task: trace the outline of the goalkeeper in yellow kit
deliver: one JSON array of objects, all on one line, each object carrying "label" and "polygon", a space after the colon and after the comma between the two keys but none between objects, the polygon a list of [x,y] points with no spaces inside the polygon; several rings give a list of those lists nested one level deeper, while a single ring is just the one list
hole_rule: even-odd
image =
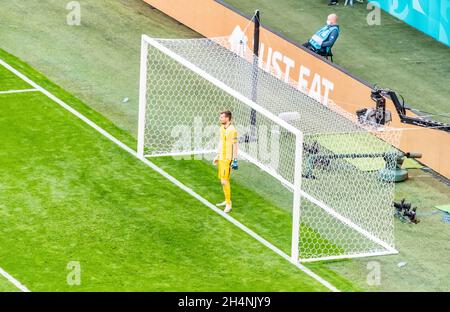
[{"label": "goalkeeper in yellow kit", "polygon": [[220,121],[221,125],[220,132],[220,141],[217,155],[214,159],[214,165],[218,165],[218,176],[222,184],[225,200],[223,203],[217,204],[217,206],[225,206],[224,212],[228,213],[232,210],[231,197],[230,174],[232,170],[238,170],[238,163],[237,159],[238,155],[238,136],[237,131],[231,123],[232,117],[232,113],[229,111],[225,111],[220,113]]}]

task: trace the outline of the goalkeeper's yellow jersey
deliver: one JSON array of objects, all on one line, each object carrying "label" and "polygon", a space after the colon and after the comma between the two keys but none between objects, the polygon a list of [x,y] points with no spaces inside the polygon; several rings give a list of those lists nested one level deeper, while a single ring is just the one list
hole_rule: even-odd
[{"label": "goalkeeper's yellow jersey", "polygon": [[230,162],[233,158],[233,144],[238,142],[238,136],[237,131],[234,126],[230,124],[226,129],[222,124],[220,131],[220,145],[221,151],[219,157],[220,160],[230,160]]}]

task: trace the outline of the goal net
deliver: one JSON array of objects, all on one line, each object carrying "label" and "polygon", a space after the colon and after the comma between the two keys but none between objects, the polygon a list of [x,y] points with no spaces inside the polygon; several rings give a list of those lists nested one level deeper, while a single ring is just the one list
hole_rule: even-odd
[{"label": "goal net", "polygon": [[138,142],[138,156],[143,157],[171,156],[176,160],[203,160],[210,165],[218,144],[218,113],[228,108],[233,114],[233,122],[239,135],[239,158],[245,160],[232,178],[238,184],[236,188],[244,189],[262,201],[243,203],[234,209],[236,218],[289,255],[293,262],[359,257],[395,253],[392,203],[394,188],[391,169],[395,168],[397,151],[393,146],[399,135],[394,131],[363,127],[355,119],[331,103],[324,105],[297,88],[296,84],[264,64],[243,46],[234,46],[228,37],[209,39],[154,39],[143,35],[142,44]]}]

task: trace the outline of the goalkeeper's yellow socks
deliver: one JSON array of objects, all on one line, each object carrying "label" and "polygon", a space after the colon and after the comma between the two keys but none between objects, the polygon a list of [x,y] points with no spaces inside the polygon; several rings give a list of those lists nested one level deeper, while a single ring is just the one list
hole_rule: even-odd
[{"label": "goalkeeper's yellow socks", "polygon": [[223,185],[223,190],[225,197],[225,201],[227,205],[231,205],[231,189],[230,182],[227,183]]}]

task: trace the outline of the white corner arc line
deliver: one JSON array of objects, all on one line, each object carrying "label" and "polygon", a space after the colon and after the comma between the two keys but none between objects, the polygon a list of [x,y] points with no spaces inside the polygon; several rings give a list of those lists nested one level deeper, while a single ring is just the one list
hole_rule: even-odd
[{"label": "white corner arc line", "polygon": [[[139,157],[137,152],[113,136],[89,119],[58,98],[48,91],[18,71],[0,58],[0,64],[20,78],[41,92],[49,98],[64,108],[83,121],[98,132],[121,148],[140,160],[149,167],[167,179],[175,185],[186,192],[217,213],[271,250],[279,255],[292,264],[291,259],[288,255],[235,219],[216,207],[204,198],[147,159]],[[324,286],[331,291],[336,292],[340,292],[337,288],[327,281],[309,269],[298,262],[294,265],[303,272]]]},{"label": "white corner arc line", "polygon": [[30,291],[27,287],[22,284],[16,279],[4,270],[1,267],[0,270],[0,275],[2,275],[4,277],[20,290],[23,292],[30,292]]},{"label": "white corner arc line", "polygon": [[40,90],[36,89],[23,89],[21,90],[14,90],[0,91],[0,95],[5,94],[11,94],[22,93],[33,92],[37,92]]}]

